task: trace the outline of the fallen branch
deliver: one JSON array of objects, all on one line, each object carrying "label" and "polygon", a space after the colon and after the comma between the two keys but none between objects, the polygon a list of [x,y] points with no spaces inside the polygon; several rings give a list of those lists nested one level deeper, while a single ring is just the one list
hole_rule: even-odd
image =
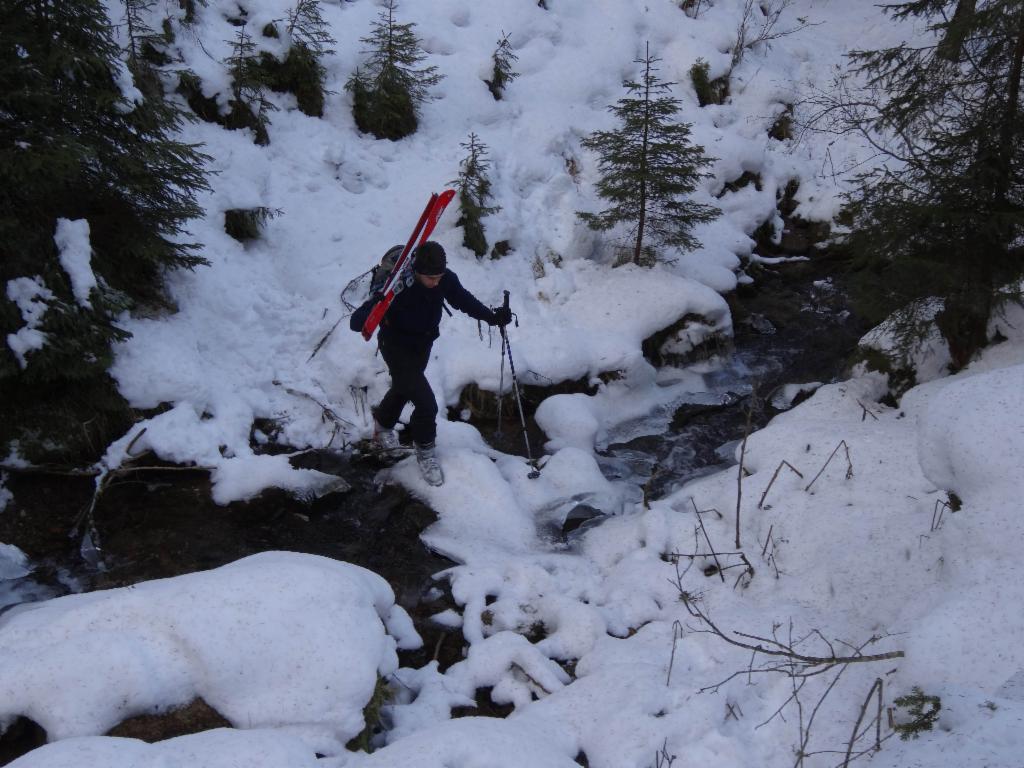
[{"label": "fallen branch", "polygon": [[321,408],[322,412],[322,418],[338,425],[346,425],[354,429],[355,425],[347,420],[339,416],[330,407],[325,404],[320,402],[317,398],[310,394],[290,387],[277,380],[273,380],[272,383],[283,388],[287,393],[296,397],[304,398],[313,402]]},{"label": "fallen branch", "polygon": [[[877,654],[862,654],[862,648],[883,639],[879,636],[873,636],[858,647],[845,643],[853,652],[848,655],[838,655],[830,642],[818,631],[814,630],[798,640],[785,642],[774,638],[768,638],[733,631],[731,636],[720,629],[686,592],[681,592],[680,598],[691,616],[700,620],[709,629],[696,631],[706,631],[719,637],[729,644],[770,658],[761,668],[752,668],[747,672],[783,672],[794,677],[809,677],[819,675],[838,666],[854,663],[868,663],[905,657],[904,651],[893,651]],[[795,647],[812,636],[818,636],[830,650],[828,655],[803,654]],[[712,687],[717,689],[722,683]]]}]

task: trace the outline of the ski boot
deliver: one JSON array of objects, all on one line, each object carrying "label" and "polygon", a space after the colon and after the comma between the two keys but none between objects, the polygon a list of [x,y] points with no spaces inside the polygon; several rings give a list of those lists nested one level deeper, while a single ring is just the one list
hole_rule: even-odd
[{"label": "ski boot", "polygon": [[434,444],[431,443],[426,445],[416,445],[416,452],[417,462],[423,479],[430,485],[436,487],[441,486],[444,482],[444,475],[440,464],[436,456]]},{"label": "ski boot", "polygon": [[374,418],[374,426],[373,445],[379,451],[383,453],[396,451],[402,447],[397,434],[394,429],[387,429],[383,427]]}]

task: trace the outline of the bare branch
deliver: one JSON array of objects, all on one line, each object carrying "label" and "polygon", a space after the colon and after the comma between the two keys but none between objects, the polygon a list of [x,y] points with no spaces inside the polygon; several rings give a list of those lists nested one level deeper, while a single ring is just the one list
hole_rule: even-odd
[{"label": "bare branch", "polygon": [[787,467],[802,479],[804,477],[802,473],[786,460],[782,460],[774,472],[757,505],[757,509],[762,509],[766,496],[777,478],[783,466]]},{"label": "bare branch", "polygon": [[848,466],[847,468],[846,479],[848,480],[853,477],[854,471],[849,452],[849,448],[844,439],[840,441],[830,455],[822,467],[809,484],[805,487],[804,491],[809,491],[812,486],[821,475],[841,447],[845,449],[845,454]]}]

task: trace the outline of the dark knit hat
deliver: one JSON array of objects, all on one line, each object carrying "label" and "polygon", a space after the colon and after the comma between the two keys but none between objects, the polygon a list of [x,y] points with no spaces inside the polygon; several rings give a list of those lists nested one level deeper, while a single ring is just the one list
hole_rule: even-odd
[{"label": "dark knit hat", "polygon": [[446,256],[443,247],[435,241],[427,241],[418,247],[414,253],[414,272],[430,276],[443,275],[446,270]]}]

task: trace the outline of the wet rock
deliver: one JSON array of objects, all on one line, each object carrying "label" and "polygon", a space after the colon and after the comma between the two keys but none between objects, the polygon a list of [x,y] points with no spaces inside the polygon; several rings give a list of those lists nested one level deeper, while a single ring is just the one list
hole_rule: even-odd
[{"label": "wet rock", "polygon": [[678,407],[673,415],[670,427],[675,430],[682,428],[694,420],[729,409],[742,399],[738,394],[728,393],[722,397],[721,403],[686,403]]},{"label": "wet rock", "polygon": [[163,713],[137,716],[124,720],[104,735],[138,739],[149,743],[218,728],[233,728],[231,723],[201,698],[197,698],[185,706]]},{"label": "wet rock", "polygon": [[562,525],[562,534],[567,535],[589,522],[605,516],[603,511],[595,507],[585,504],[578,504],[569,511]]},{"label": "wet rock", "polygon": [[682,366],[731,349],[731,337],[717,327],[714,320],[698,314],[688,313],[671,325],[653,334],[642,342],[642,350],[644,357],[656,367],[669,365]]},{"label": "wet rock", "polygon": [[766,335],[770,335],[776,333],[776,328],[772,322],[764,315],[757,313],[751,313],[747,321],[753,330],[758,333]]},{"label": "wet rock", "polygon": [[786,384],[779,387],[773,392],[769,399],[770,405],[775,409],[781,411],[791,409],[813,395],[824,384],[820,382],[809,382],[807,383],[800,383]]},{"label": "wet rock", "polygon": [[6,765],[23,755],[47,743],[47,733],[39,724],[26,717],[18,717],[0,736],[0,766]]}]

